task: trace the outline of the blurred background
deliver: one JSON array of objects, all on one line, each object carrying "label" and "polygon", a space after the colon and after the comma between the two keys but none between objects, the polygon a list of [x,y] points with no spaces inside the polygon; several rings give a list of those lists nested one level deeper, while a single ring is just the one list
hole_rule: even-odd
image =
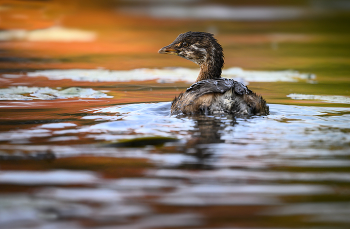
[{"label": "blurred background", "polygon": [[260,1],[250,0],[246,1],[174,0],[167,1],[157,0],[136,0],[72,1],[56,0],[37,1],[3,0],[0,7],[0,59],[0,69],[84,68],[131,69],[138,68],[155,68],[175,66],[194,67],[193,63],[177,58],[175,64],[172,58],[166,58],[156,53],[160,48],[172,42],[178,34],[188,31],[204,31],[214,33],[225,50],[226,67],[238,66],[246,69],[271,70],[280,70],[291,69],[309,72],[322,76],[345,77],[349,72],[349,40],[350,2],[346,0],[292,0],[276,1],[272,0]]}]

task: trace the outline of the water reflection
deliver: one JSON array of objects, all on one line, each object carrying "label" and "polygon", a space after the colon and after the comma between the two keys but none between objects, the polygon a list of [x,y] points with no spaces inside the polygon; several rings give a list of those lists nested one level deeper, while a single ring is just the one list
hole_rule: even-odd
[{"label": "water reflection", "polygon": [[194,128],[194,132],[192,136],[192,141],[195,140],[197,144],[221,143],[225,141],[221,138],[224,133],[224,131],[225,127],[229,126],[233,128],[236,123],[236,118],[232,115],[222,115],[220,116],[201,116],[195,117],[194,116],[193,121],[194,119],[196,124]]},{"label": "water reflection", "polygon": [[[271,116],[235,117],[227,115],[183,117],[169,115],[170,102],[110,106],[85,110],[91,115],[77,118],[74,122],[67,122],[37,125],[30,130],[29,142],[32,138],[55,139],[54,145],[25,145],[11,144],[10,139],[3,139],[7,143],[0,146],[2,156],[7,155],[7,163],[12,166],[10,155],[17,155],[16,163],[31,163],[25,155],[41,155],[46,151],[56,156],[49,161],[39,160],[39,165],[52,170],[34,172],[7,171],[0,174],[0,182],[7,190],[15,185],[37,188],[31,192],[30,199],[28,195],[0,196],[1,200],[8,199],[1,209],[5,218],[0,219],[0,225],[26,228],[47,226],[55,219],[101,224],[110,223],[114,227],[131,228],[184,227],[210,224],[210,217],[217,223],[224,216],[232,219],[231,223],[236,222],[238,215],[233,209],[249,209],[247,215],[252,218],[267,223],[271,218],[297,214],[309,215],[313,217],[297,220],[301,224],[308,223],[312,225],[318,222],[337,223],[341,229],[346,212],[342,209],[348,204],[340,202],[348,198],[348,194],[338,195],[338,189],[346,190],[349,183],[349,139],[345,133],[349,126],[349,108],[305,107],[270,104]],[[89,145],[59,145],[68,140],[64,137],[75,137],[81,139],[93,139],[101,144]],[[317,206],[333,206],[333,210],[328,213],[328,218],[321,218],[325,213],[317,211]],[[19,214],[18,221],[11,220],[10,214]],[[76,125],[80,120],[88,120],[90,124]],[[125,171],[134,176],[130,177],[120,176]],[[76,157],[81,162],[72,164]],[[304,199],[312,202],[305,206]],[[72,228],[81,228],[80,223]],[[22,128],[17,134],[27,130]],[[201,208],[188,210],[189,207]],[[218,216],[215,211],[222,212]]]},{"label": "water reflection", "polygon": [[[188,163],[185,165],[181,164],[182,168],[191,169],[208,169],[212,168],[212,163],[216,156],[205,147],[202,146],[206,144],[224,143],[226,141],[222,137],[225,127],[229,126],[233,127],[235,123],[235,117],[231,115],[208,116],[202,115],[192,117],[186,117],[190,119],[195,123],[192,130],[190,130],[191,136],[186,144],[185,149],[186,154],[190,155],[196,159],[196,163]],[[181,117],[180,115],[176,117]]]}]

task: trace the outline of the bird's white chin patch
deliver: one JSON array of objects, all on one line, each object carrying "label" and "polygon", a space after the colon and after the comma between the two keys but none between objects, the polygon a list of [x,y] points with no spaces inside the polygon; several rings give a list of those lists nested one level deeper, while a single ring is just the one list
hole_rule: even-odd
[{"label": "bird's white chin patch", "polygon": [[179,53],[179,57],[180,56],[195,63],[199,65],[203,63],[206,60],[198,59],[197,58],[194,52],[189,50],[185,50],[187,51],[182,51]]}]

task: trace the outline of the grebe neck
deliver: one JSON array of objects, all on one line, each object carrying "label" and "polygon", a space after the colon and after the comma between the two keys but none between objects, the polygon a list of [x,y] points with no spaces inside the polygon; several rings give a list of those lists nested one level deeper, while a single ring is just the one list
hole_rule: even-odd
[{"label": "grebe neck", "polygon": [[[198,76],[196,80],[196,82],[207,79],[216,79],[221,78],[222,69],[224,64],[224,57],[223,52],[221,46],[217,43],[212,47],[210,49],[208,53],[207,51],[206,57],[204,62],[200,64],[200,71]],[[219,47],[214,47],[217,46]]]}]

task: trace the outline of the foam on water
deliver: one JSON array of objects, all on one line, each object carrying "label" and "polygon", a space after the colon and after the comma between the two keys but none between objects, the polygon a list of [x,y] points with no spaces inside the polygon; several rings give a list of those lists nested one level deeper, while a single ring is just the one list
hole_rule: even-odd
[{"label": "foam on water", "polygon": [[34,171],[6,171],[0,173],[0,183],[20,184],[24,185],[49,184],[90,184],[97,183],[98,179],[97,175],[92,172],[84,171],[64,171],[58,170],[60,171],[52,171],[46,172],[42,171],[38,172]]},{"label": "foam on water", "polygon": [[337,103],[350,104],[350,97],[345,96],[333,95],[314,95],[298,94],[293,93],[286,96],[296,100],[318,100],[330,103]]},{"label": "foam on water", "polygon": [[12,87],[0,89],[0,100],[31,100],[35,99],[46,100],[58,99],[79,98],[111,98],[113,97],[108,95],[99,91],[94,90],[90,88],[84,88],[74,87],[63,89],[54,89],[47,87],[36,87],[18,86],[16,87]]},{"label": "foam on water", "polygon": [[[89,69],[50,70],[39,70],[32,72],[27,72],[25,75],[21,74],[3,74],[3,78],[10,78],[26,76],[31,77],[35,77],[44,76],[51,80],[55,80],[70,79],[76,81],[101,82],[126,82],[135,81],[156,80],[160,83],[170,83],[180,81],[191,83],[195,82],[199,72],[199,69],[178,68],[167,68],[163,69],[139,69],[119,71],[117,70]],[[224,69],[222,73],[223,77],[234,79],[243,83],[252,82],[275,82],[279,81],[290,82],[295,82],[301,80],[311,80],[315,78],[313,74],[300,73],[296,71],[289,70],[281,71],[254,71],[244,70],[240,68],[234,67],[232,68]]]}]

